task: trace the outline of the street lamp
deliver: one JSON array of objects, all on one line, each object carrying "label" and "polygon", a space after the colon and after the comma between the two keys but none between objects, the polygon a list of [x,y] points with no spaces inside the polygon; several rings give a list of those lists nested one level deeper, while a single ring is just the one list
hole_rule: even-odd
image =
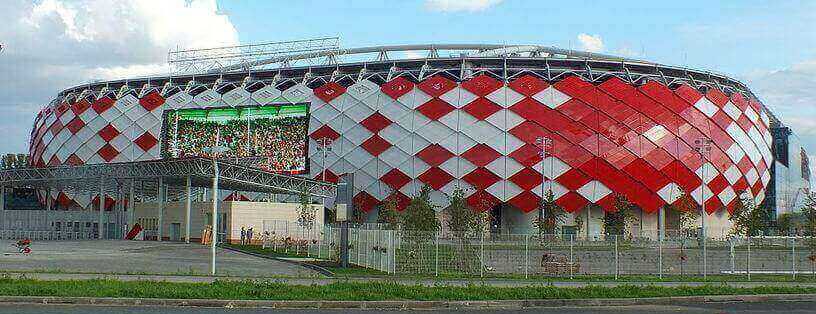
[{"label": "street lamp", "polygon": [[218,191],[219,175],[220,173],[217,160],[217,156],[229,150],[225,147],[221,146],[213,146],[204,150],[210,154],[213,165],[214,175],[212,185],[213,194],[212,195],[213,210],[212,215],[212,230],[211,234],[212,238],[211,249],[211,274],[216,275],[216,248],[218,227],[218,201],[219,203]]},{"label": "street lamp", "polygon": [[701,163],[702,177],[701,196],[701,231],[703,255],[703,275],[706,279],[707,271],[706,251],[707,233],[705,219],[706,214],[705,205],[706,201],[705,196],[705,187],[707,175],[705,161],[706,163],[706,157],[711,151],[712,140],[702,137],[695,140],[695,149],[699,155]]},{"label": "street lamp", "polygon": [[[544,174],[544,164],[547,154],[548,154],[552,144],[552,140],[548,137],[542,137],[540,136],[536,138],[535,144],[540,148],[540,155],[542,159],[541,164],[541,176],[542,180],[541,187],[541,202],[539,210],[539,219],[538,223],[541,224],[543,219],[544,201],[545,194],[544,191],[544,185],[546,181],[546,178]],[[552,171],[552,164],[549,170]],[[551,193],[551,183],[549,187]]]}]

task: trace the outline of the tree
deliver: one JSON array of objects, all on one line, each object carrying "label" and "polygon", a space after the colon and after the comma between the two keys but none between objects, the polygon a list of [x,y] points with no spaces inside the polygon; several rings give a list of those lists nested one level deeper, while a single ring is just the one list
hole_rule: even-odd
[{"label": "tree", "polygon": [[604,230],[607,235],[625,235],[627,223],[634,219],[634,205],[622,194],[615,194],[615,204],[614,202],[615,211],[611,212],[606,212],[603,220]]},{"label": "tree", "polygon": [[740,201],[729,218],[732,222],[733,225],[732,234],[739,236],[757,236],[762,235],[762,232],[768,228],[768,212],[765,206],[761,206],[756,204],[752,196],[748,193],[741,193],[740,197]]},{"label": "tree", "polygon": [[543,241],[545,235],[552,235],[557,234],[559,225],[564,223],[567,215],[566,211],[554,201],[554,197],[552,191],[547,191],[541,204],[540,205],[540,211],[538,215],[533,221],[533,225],[536,229],[538,233],[539,241]]},{"label": "tree", "polygon": [[418,194],[412,197],[406,209],[404,214],[401,215],[401,224],[405,230],[421,232],[435,232],[439,230],[440,225],[436,216],[435,205],[432,204],[430,200],[430,195],[431,189],[427,186],[423,186]]},{"label": "tree", "polygon": [[304,228],[308,229],[312,229],[314,225],[316,217],[316,210],[312,204],[311,200],[311,196],[307,188],[304,186],[301,190],[299,194],[299,200],[300,206],[298,210],[298,224]]},{"label": "tree", "polygon": [[808,236],[805,243],[809,249],[810,253],[809,257],[808,257],[811,262],[814,269],[814,273],[816,273],[816,192],[808,192],[805,197],[803,206],[801,210],[801,213],[803,217],[802,228],[805,235]]},{"label": "tree", "polygon": [[400,214],[397,209],[398,207],[398,202],[397,191],[393,191],[384,201],[383,205],[382,205],[378,214],[377,221],[378,223],[387,225],[391,230],[395,230],[399,229],[400,225]]},{"label": "tree", "polygon": [[680,229],[688,233],[696,232],[697,222],[700,217],[700,207],[692,197],[683,189],[681,189],[679,198],[670,206],[675,210],[680,213]]},{"label": "tree", "polygon": [[484,230],[485,217],[486,213],[476,211],[467,204],[464,194],[464,190],[457,186],[448,197],[450,204],[443,212],[447,220],[447,225],[452,235],[458,239],[464,239],[479,233]]},{"label": "tree", "polygon": [[786,236],[795,235],[797,230],[801,228],[804,224],[804,215],[800,212],[785,212],[778,217],[776,223],[777,230],[781,236]]}]

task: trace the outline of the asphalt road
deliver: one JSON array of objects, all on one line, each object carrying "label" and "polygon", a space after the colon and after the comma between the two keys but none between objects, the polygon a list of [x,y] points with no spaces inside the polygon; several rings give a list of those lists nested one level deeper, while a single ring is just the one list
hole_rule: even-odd
[{"label": "asphalt road", "polygon": [[777,302],[755,303],[712,303],[689,305],[659,306],[582,307],[544,308],[513,310],[467,310],[407,311],[345,310],[289,310],[190,308],[135,307],[137,308],[117,307],[55,305],[0,305],[0,314],[10,313],[21,314],[85,314],[108,313],[141,314],[197,313],[204,314],[227,313],[233,314],[288,313],[357,313],[361,314],[386,313],[478,313],[486,314],[501,313],[519,314],[525,313],[601,313],[605,314],[630,313],[784,313],[788,314],[807,313],[816,313],[816,300],[806,302]]}]

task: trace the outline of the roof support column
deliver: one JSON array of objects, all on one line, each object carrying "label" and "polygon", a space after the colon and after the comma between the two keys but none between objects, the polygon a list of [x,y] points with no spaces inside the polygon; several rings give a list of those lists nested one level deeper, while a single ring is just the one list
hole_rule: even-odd
[{"label": "roof support column", "polygon": [[218,208],[219,198],[218,194],[219,188],[218,186],[219,182],[219,173],[218,164],[213,158],[214,175],[212,185],[213,198],[212,199],[212,213],[211,252],[211,274],[214,275],[216,274],[216,245],[218,237]]},{"label": "roof support column", "polygon": [[159,177],[158,182],[158,195],[157,199],[158,207],[158,211],[157,234],[157,241],[162,242],[163,226],[163,221],[164,207],[165,197],[164,193],[165,191],[162,177]]},{"label": "roof support column", "polygon": [[51,197],[51,190],[49,187],[47,191],[46,189],[46,199],[45,204],[46,202],[44,215],[45,227],[46,230],[50,229],[49,224],[49,212],[53,206],[53,203]]},{"label": "roof support column", "polygon": [[104,213],[105,209],[104,202],[105,204],[104,182],[104,178],[100,178],[99,183],[99,198],[98,203],[99,207],[98,218],[98,239],[104,239]]},{"label": "roof support column", "polygon": [[185,243],[190,244],[191,217],[191,211],[192,195],[191,180],[191,176],[188,175],[186,179],[186,189],[185,220]]}]

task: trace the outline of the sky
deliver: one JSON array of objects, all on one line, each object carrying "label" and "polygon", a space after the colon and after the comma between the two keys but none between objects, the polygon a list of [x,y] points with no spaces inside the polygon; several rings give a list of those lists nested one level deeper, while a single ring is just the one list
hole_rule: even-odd
[{"label": "sky", "polygon": [[0,152],[27,152],[29,132],[35,113],[62,89],[96,80],[104,80],[167,71],[166,56],[169,49],[212,47],[244,43],[291,40],[339,35],[343,47],[398,44],[457,43],[539,44],[611,54],[719,72],[743,81],[785,123],[793,128],[807,148],[816,168],[816,1],[638,1],[458,0],[348,0],[344,1],[210,0],[4,0],[0,5],[0,44],[4,47],[0,55],[0,133],[7,139],[0,142]]}]

